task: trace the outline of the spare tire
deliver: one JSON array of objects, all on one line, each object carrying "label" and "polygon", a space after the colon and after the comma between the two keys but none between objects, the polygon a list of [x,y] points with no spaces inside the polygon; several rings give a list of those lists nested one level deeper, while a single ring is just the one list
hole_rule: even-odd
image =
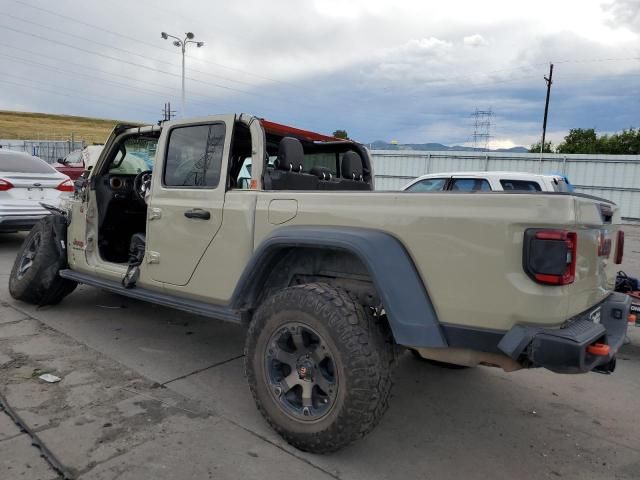
[{"label": "spare tire", "polygon": [[66,267],[66,217],[52,213],[35,224],[23,243],[15,260],[9,279],[9,291],[12,297],[19,300],[38,305],[49,305],[58,303],[76,288],[77,283],[60,277],[59,271]]}]

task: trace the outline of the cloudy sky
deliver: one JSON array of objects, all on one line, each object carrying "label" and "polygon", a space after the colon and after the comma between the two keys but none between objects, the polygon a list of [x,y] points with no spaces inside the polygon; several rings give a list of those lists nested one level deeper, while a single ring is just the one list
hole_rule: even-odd
[{"label": "cloudy sky", "polygon": [[180,51],[160,37],[160,30],[179,35],[192,30],[206,45],[198,50],[192,44],[187,57],[187,116],[244,111],[284,123],[328,133],[341,127],[359,141],[392,140],[407,143],[437,142],[472,145],[473,121],[471,114],[475,109],[492,109],[492,147],[527,145],[539,139],[545,94],[544,78],[550,61],[555,64],[548,131],[551,139],[557,144],[571,127],[586,127],[606,133],[640,125],[640,0],[538,0],[534,2],[507,0],[390,1],[384,0],[246,0],[234,2],[203,0],[112,0],[108,2],[93,0],[0,0],[0,61],[0,109],[61,113],[130,120],[156,121],[166,100],[180,110]]}]

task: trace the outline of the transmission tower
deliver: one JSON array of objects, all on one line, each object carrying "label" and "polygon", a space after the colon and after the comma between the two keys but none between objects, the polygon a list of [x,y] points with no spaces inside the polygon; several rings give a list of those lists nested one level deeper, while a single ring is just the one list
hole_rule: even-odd
[{"label": "transmission tower", "polygon": [[491,133],[492,121],[493,113],[491,107],[487,110],[481,110],[476,108],[475,112],[471,113],[474,120],[474,131],[472,135],[474,149],[481,149],[485,151],[489,149],[489,143],[492,136]]}]

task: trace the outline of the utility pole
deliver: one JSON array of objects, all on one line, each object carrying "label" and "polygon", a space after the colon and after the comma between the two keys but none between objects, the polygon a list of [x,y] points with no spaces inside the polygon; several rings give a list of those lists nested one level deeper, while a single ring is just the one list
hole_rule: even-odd
[{"label": "utility pole", "polygon": [[174,117],[175,117],[175,110],[173,110],[172,111],[170,102],[168,102],[164,104],[164,105],[162,113],[163,116],[159,123],[160,124],[164,122],[169,121]]},{"label": "utility pole", "polygon": [[554,67],[553,63],[550,63],[549,76],[544,76],[544,80],[546,81],[547,88],[545,105],[544,114],[543,124],[542,139],[540,149],[540,158],[539,160],[541,169],[542,165],[543,155],[544,150],[547,124],[548,110],[550,98],[550,94],[552,82],[553,68]]}]

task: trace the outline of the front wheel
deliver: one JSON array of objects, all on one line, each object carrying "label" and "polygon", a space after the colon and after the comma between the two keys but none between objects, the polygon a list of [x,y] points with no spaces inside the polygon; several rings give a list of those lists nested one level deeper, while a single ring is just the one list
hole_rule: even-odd
[{"label": "front wheel", "polygon": [[245,349],[245,370],[252,393],[259,409],[274,429],[288,442],[301,450],[317,453],[328,453],[339,449],[363,436],[374,428],[387,408],[391,387],[391,368],[394,356],[391,338],[373,315],[358,304],[343,290],[324,284],[308,284],[284,289],[273,294],[257,310],[249,329]]},{"label": "front wheel", "polygon": [[9,279],[9,291],[12,297],[19,300],[38,305],[50,305],[59,303],[62,299],[76,288],[77,283],[60,277],[59,270],[64,267],[65,261],[56,243],[60,240],[56,238],[54,222],[61,221],[54,215],[49,215],[36,223],[24,241],[15,260]]}]

